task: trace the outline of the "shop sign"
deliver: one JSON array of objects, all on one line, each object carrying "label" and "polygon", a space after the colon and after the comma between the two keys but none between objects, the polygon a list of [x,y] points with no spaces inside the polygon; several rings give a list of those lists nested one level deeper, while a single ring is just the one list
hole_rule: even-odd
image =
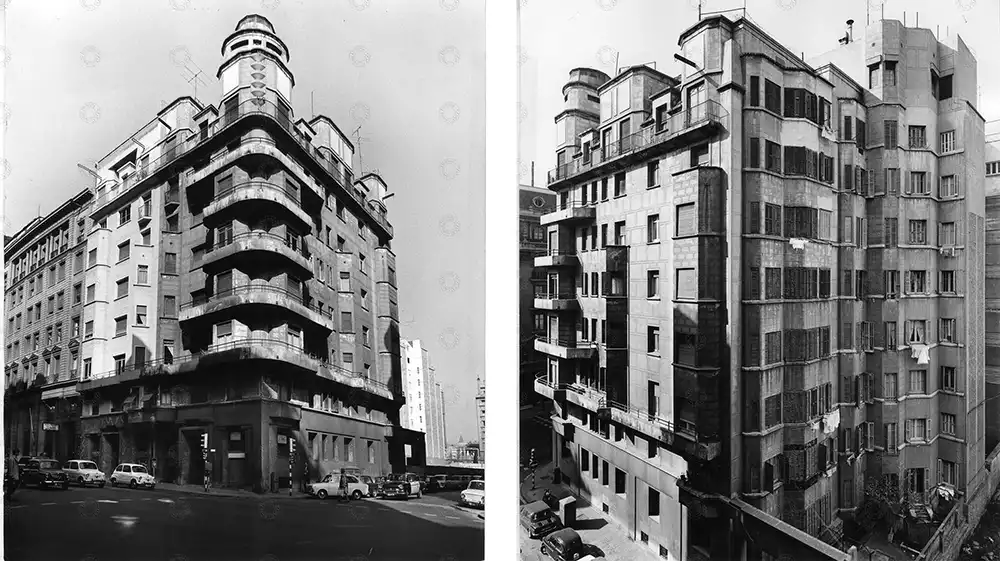
[{"label": "shop sign", "polygon": [[43,430],[46,431],[58,431],[59,429],[58,425],[57,424],[49,423],[43,423]]}]

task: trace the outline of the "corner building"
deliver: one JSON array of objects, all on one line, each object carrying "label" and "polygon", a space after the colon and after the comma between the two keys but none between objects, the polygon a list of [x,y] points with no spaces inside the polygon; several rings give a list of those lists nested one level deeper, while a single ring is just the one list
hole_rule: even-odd
[{"label": "corner building", "polygon": [[389,244],[393,234],[383,201],[388,187],[376,173],[355,179],[351,167],[354,147],[329,117],[295,118],[291,106],[294,83],[289,51],[266,18],[251,14],[223,41],[219,71],[223,94],[218,107],[187,97],[175,100],[96,165],[100,178],[89,214],[94,226],[88,234],[83,313],[80,438],[78,456],[95,459],[106,472],[125,460],[153,465],[159,479],[200,484],[205,462],[211,463],[215,485],[272,490],[340,469],[376,475],[390,471],[389,457],[400,457],[403,445],[392,440],[404,399],[401,386],[395,258]]},{"label": "corner building", "polygon": [[549,252],[534,262],[547,273],[546,292],[534,305],[546,314],[546,332],[534,346],[548,357],[547,372],[535,381],[536,391],[555,402],[553,456],[573,487],[641,542],[668,559],[769,559],[787,555],[811,559],[845,559],[844,523],[863,499],[866,482],[883,481],[915,503],[927,502],[932,486],[944,482],[963,492],[983,479],[984,298],[983,120],[972,104],[976,90],[975,61],[961,39],[949,48],[928,31],[882,20],[869,27],[865,39],[847,44],[814,68],[746,19],[702,19],[679,37],[684,73],[672,78],[646,66],[626,68],[613,78],[587,68],[573,70],[563,92],[567,107],[557,117],[557,166],[546,178],[558,197],[556,211],[543,217]]}]

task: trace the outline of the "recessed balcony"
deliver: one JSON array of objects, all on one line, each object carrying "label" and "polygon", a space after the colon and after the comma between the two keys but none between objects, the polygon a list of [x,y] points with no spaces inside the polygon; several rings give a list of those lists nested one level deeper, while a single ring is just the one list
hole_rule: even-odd
[{"label": "recessed balcony", "polygon": [[546,250],[544,255],[534,257],[534,267],[576,267],[580,265],[579,257],[576,250],[552,250]]},{"label": "recessed balcony", "polygon": [[564,359],[586,359],[593,358],[597,351],[597,347],[596,343],[585,341],[579,341],[541,336],[535,339],[535,350],[548,355]]},{"label": "recessed balcony", "polygon": [[216,216],[220,219],[239,212],[241,208],[258,205],[268,208],[298,222],[298,226],[310,230],[314,224],[299,202],[300,193],[266,181],[255,180],[240,183],[217,194],[209,204],[204,208],[203,213],[206,220]]},{"label": "recessed balcony", "polygon": [[545,214],[540,217],[540,224],[543,226],[564,222],[588,221],[596,219],[596,208],[594,205],[577,201],[568,201],[557,203],[557,210],[553,212]]},{"label": "recessed balcony", "polygon": [[319,308],[317,304],[305,301],[300,294],[279,287],[267,285],[247,285],[221,291],[206,297],[201,297],[181,305],[180,309],[179,322],[186,322],[196,320],[219,320],[229,316],[242,307],[255,306],[272,308],[275,313],[291,312],[324,332],[335,332],[335,323],[330,308]]},{"label": "recessed balcony", "polygon": [[303,250],[299,241],[294,241],[282,236],[265,232],[246,232],[219,240],[202,258],[202,267],[208,271],[235,268],[242,269],[241,263],[255,262],[260,263],[266,260],[278,260],[283,265],[297,267],[296,276],[307,279],[313,276],[312,260]]},{"label": "recessed balcony", "polygon": [[534,301],[534,306],[536,309],[556,311],[578,310],[580,306],[575,292],[566,292],[562,293],[546,293],[536,294]]}]

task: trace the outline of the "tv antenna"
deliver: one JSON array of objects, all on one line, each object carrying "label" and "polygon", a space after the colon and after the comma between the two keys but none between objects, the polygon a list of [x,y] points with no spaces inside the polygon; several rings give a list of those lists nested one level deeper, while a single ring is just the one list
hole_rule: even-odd
[{"label": "tv antenna", "polygon": [[362,142],[370,140],[370,138],[361,136],[360,132],[363,125],[364,124],[360,124],[352,133],[355,137],[358,149],[358,158],[359,162],[360,176],[364,175],[363,157],[362,148]]},{"label": "tv antenna", "polygon": [[184,59],[181,74],[184,79],[194,88],[194,96],[197,100],[197,94],[198,86],[208,86],[207,82],[201,77],[205,75],[203,70],[194,61],[189,54]]}]

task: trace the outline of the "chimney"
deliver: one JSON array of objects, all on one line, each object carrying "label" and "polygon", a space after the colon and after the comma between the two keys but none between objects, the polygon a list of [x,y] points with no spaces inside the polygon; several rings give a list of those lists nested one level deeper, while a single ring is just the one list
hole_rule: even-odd
[{"label": "chimney", "polygon": [[849,42],[853,42],[853,27],[854,21],[853,19],[849,19],[846,23],[848,27],[848,32],[847,36]]},{"label": "chimney", "polygon": [[531,187],[535,187],[535,163],[533,160],[531,163],[531,184],[530,182]]}]

